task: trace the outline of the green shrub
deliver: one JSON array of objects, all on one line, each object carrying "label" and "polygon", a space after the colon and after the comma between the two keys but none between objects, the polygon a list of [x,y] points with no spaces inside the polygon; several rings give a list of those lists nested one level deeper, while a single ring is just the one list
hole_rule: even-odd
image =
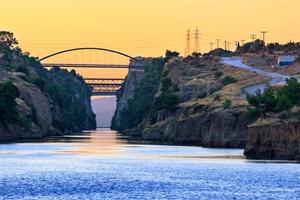
[{"label": "green shrub", "polygon": [[239,81],[237,79],[231,76],[225,76],[222,80],[222,84],[225,86],[236,82]]},{"label": "green shrub", "polygon": [[19,72],[23,73],[27,75],[29,74],[29,72],[27,68],[23,66],[18,66],[16,69],[17,72]]},{"label": "green shrub", "polygon": [[179,92],[180,90],[180,89],[178,85],[179,84],[174,84],[173,87],[173,92]]},{"label": "green shrub", "polygon": [[20,95],[17,87],[13,85],[13,83],[9,81],[5,82],[0,84],[0,121],[16,121],[18,117],[18,113],[16,108],[17,104],[15,100]]},{"label": "green shrub", "polygon": [[[162,77],[162,71],[164,63],[164,59],[158,58],[157,59],[153,59],[151,63],[148,68],[146,68],[145,74],[144,78],[136,89],[135,89],[133,98],[128,101],[128,106],[120,111],[120,124],[117,124],[113,118],[112,125],[113,128],[121,131],[130,128],[137,126],[143,119],[146,116],[151,112],[152,122],[156,120],[157,110],[153,107],[153,101],[155,97],[155,93],[157,92],[161,77]],[[165,85],[167,90],[168,81],[166,78]],[[165,79],[166,77],[167,74],[165,74]]]},{"label": "green shrub", "polygon": [[198,94],[197,97],[197,98],[201,99],[199,98],[203,98],[207,97],[207,92],[202,92]]},{"label": "green shrub", "polygon": [[257,114],[263,115],[267,112],[270,111],[276,111],[276,98],[273,90],[269,87],[265,89],[264,93],[261,93],[260,90],[255,93],[257,94],[253,95],[248,95],[246,98],[248,102],[251,107],[251,108],[248,109],[248,111],[253,114],[252,115],[256,113]]},{"label": "green shrub", "polygon": [[161,83],[162,81],[162,90],[163,92],[167,92],[170,88],[172,84],[172,82],[171,78],[167,77],[163,77],[165,78],[162,78]]},{"label": "green shrub", "polygon": [[158,97],[156,103],[158,110],[164,109],[170,112],[173,112],[178,104],[179,104],[179,98],[173,93],[167,93],[169,94],[165,94]]},{"label": "green shrub", "polygon": [[223,109],[227,109],[231,107],[232,103],[232,101],[227,99],[223,102]]},{"label": "green shrub", "polygon": [[266,88],[264,92],[262,94],[259,90],[255,95],[248,95],[247,98],[248,103],[250,107],[249,106],[248,113],[252,116],[256,116],[256,118],[259,114],[261,118],[263,117],[265,113],[270,112],[279,112],[286,111],[290,110],[293,106],[298,105],[300,105],[300,85],[297,80],[296,78],[291,78],[286,80],[286,85],[282,88],[280,89],[276,92],[273,91],[271,87]]},{"label": "green shrub", "polygon": [[33,123],[32,119],[21,116],[18,116],[17,123],[17,124],[25,130],[28,131],[32,128]]},{"label": "green shrub", "polygon": [[40,91],[44,91],[45,86],[45,82],[44,81],[40,76],[33,76],[29,78],[29,82],[30,82],[34,84],[42,90]]},{"label": "green shrub", "polygon": [[218,94],[216,94],[213,99],[215,101],[219,101],[221,98],[222,97]]},{"label": "green shrub", "polygon": [[216,71],[214,74],[215,78],[218,79],[223,76],[224,73],[221,71]]}]

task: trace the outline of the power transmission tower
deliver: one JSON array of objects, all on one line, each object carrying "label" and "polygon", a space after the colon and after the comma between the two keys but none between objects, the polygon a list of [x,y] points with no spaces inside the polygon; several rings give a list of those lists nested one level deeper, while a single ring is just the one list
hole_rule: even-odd
[{"label": "power transmission tower", "polygon": [[256,35],[255,34],[251,34],[250,37],[252,40],[253,42],[256,38]]},{"label": "power transmission tower", "polygon": [[236,50],[238,48],[240,44],[239,45],[239,41],[235,41]]},{"label": "power transmission tower", "polygon": [[188,28],[186,36],[186,41],[185,56],[191,55],[190,54],[190,31]]},{"label": "power transmission tower", "polygon": [[261,31],[262,35],[262,38],[265,43],[265,36],[267,32],[268,31]]},{"label": "power transmission tower", "polygon": [[219,45],[220,39],[215,40],[217,41],[217,48],[219,48]]},{"label": "power transmission tower", "polygon": [[195,41],[194,42],[194,52],[198,53],[199,51],[199,33],[198,26],[195,30],[194,37]]},{"label": "power transmission tower", "polygon": [[213,45],[215,44],[211,42],[210,45],[211,52],[213,49]]},{"label": "power transmission tower", "polygon": [[227,50],[231,51],[230,50],[230,42],[227,42],[228,46]]}]

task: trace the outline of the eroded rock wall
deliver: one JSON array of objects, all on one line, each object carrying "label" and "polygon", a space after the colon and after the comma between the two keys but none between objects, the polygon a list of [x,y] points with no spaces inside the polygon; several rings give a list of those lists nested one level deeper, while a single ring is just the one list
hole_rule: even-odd
[{"label": "eroded rock wall", "polygon": [[288,122],[280,121],[275,123],[267,125],[259,126],[250,126],[247,131],[247,136],[245,150],[244,154],[245,154],[247,158],[254,159],[275,159],[282,160],[280,159],[289,160],[300,160],[300,123],[294,122]]}]

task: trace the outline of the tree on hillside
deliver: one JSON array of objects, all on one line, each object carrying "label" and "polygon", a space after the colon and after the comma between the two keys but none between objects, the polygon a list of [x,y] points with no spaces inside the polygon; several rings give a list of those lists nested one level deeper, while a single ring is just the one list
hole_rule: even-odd
[{"label": "tree on hillside", "polygon": [[259,89],[255,95],[249,95],[247,96],[247,100],[250,106],[248,110],[249,114],[254,117],[260,116],[261,118],[268,112],[277,112],[286,111],[290,110],[293,106],[298,105],[300,105],[300,82],[299,84],[296,78],[291,78],[286,80],[286,85],[282,88],[280,89],[276,92],[273,91],[271,87],[268,87],[262,94]]},{"label": "tree on hillside", "polygon": [[278,95],[284,95],[288,97],[293,105],[300,105],[300,82],[299,84],[296,78],[291,78],[286,80],[286,84],[279,92],[278,90]]},{"label": "tree on hillside", "polygon": [[166,62],[170,59],[174,57],[178,57],[180,54],[178,52],[174,51],[167,50],[165,54],[164,62],[165,61]]},{"label": "tree on hillside", "polygon": [[255,40],[252,44],[249,50],[250,50],[251,53],[260,53],[260,52],[265,50],[265,42],[261,40]]},{"label": "tree on hillside", "polygon": [[260,90],[257,91],[255,95],[248,95],[247,98],[246,98],[250,106],[250,107],[248,110],[251,116],[255,117],[256,116],[260,116],[261,118],[262,119],[266,112],[267,113],[269,111],[275,111],[276,105],[276,98],[274,93],[271,87],[269,87],[265,89],[265,90],[262,94]]},{"label": "tree on hillside", "polygon": [[266,49],[265,42],[261,40],[257,39],[259,40],[254,40],[256,41],[246,43],[238,48],[237,48],[236,52],[239,54],[250,53],[260,53],[260,52],[265,50]]},{"label": "tree on hillside", "polygon": [[12,32],[4,31],[0,31],[0,48],[4,48],[13,49],[17,47],[18,43],[17,39],[15,38],[13,33]]},{"label": "tree on hillside", "polygon": [[16,108],[17,104],[15,100],[20,95],[19,92],[18,88],[8,81],[0,84],[0,122],[9,121],[16,121],[17,119],[18,113]]}]

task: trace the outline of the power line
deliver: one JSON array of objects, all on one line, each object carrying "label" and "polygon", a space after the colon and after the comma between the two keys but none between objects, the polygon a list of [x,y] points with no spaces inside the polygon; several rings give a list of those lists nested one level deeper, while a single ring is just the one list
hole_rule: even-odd
[{"label": "power line", "polygon": [[199,51],[199,33],[198,26],[195,31],[194,36],[195,41],[194,42],[194,52],[198,53]]},{"label": "power line", "polygon": [[265,43],[265,36],[267,32],[268,31],[261,31],[263,40]]},{"label": "power line", "polygon": [[239,46],[239,41],[235,41],[236,50]]},{"label": "power line", "polygon": [[212,42],[211,41],[210,46],[211,52],[213,50],[213,46],[215,44]]},{"label": "power line", "polygon": [[186,36],[186,41],[185,56],[191,55],[190,54],[190,31],[188,28]]},{"label": "power line", "polygon": [[219,48],[219,45],[220,39],[215,40],[217,41],[217,48]]},{"label": "power line", "polygon": [[252,39],[253,42],[256,38],[256,34],[250,34],[250,38]]}]

